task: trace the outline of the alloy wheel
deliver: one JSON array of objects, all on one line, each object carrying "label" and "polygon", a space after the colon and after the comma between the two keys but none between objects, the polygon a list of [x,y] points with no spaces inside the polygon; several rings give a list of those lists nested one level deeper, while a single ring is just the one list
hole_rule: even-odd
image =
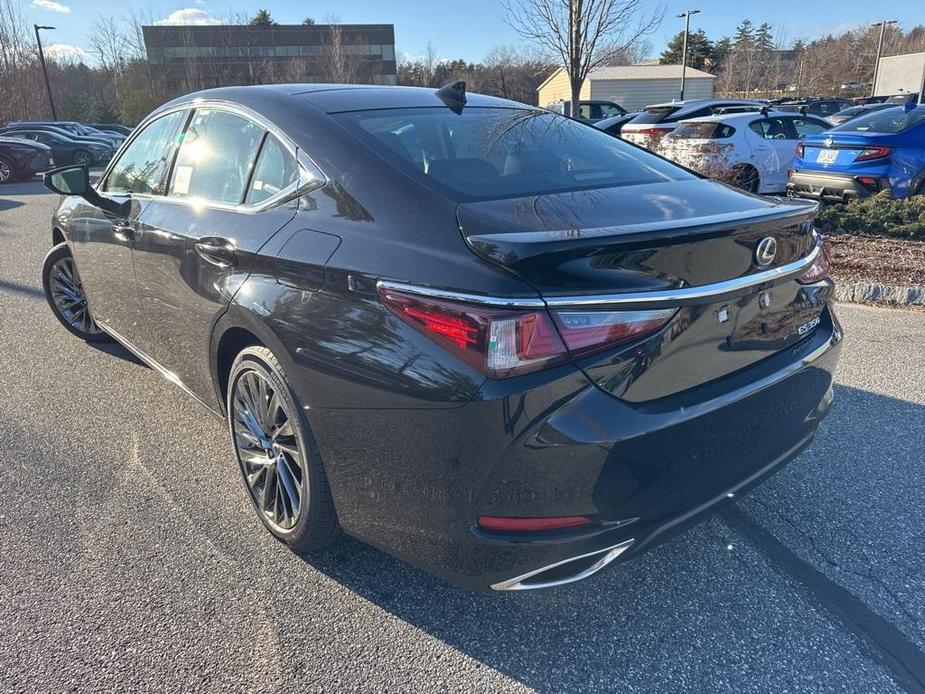
[{"label": "alloy wheel", "polygon": [[80,165],[86,165],[90,163],[90,157],[85,151],[79,151],[74,154],[73,159],[74,163]]},{"label": "alloy wheel", "polygon": [[10,165],[4,160],[0,159],[0,183],[5,183],[11,180],[12,175],[12,171]]},{"label": "alloy wheel", "polygon": [[284,533],[292,530],[298,522],[303,509],[302,499],[306,477],[305,458],[292,423],[293,414],[274,386],[266,377],[254,370],[247,370],[235,382],[231,401],[232,411],[231,416],[234,441],[245,481],[254,503],[266,522],[275,529]]},{"label": "alloy wheel", "polygon": [[57,261],[51,269],[49,285],[52,300],[58,311],[73,329],[87,335],[95,335],[101,332],[90,314],[83,288],[72,257],[66,257]]}]

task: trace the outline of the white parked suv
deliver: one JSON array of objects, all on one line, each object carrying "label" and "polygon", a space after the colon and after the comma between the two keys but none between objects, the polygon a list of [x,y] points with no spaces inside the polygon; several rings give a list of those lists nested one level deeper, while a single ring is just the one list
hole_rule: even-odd
[{"label": "white parked suv", "polygon": [[793,160],[797,144],[806,135],[820,133],[832,128],[828,122],[818,117],[764,109],[760,111],[713,116],[682,121],[677,128],[660,140],[657,150],[659,154],[710,177],[728,181],[753,193],[783,193],[786,189],[788,170]]}]

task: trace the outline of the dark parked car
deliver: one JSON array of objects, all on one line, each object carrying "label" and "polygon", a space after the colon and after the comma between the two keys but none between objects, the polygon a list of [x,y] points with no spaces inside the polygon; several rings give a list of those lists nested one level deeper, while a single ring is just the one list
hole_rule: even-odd
[{"label": "dark parked car", "polygon": [[31,126],[22,124],[11,124],[0,129],[0,135],[15,136],[18,131],[42,131],[58,135],[66,139],[78,142],[94,143],[103,145],[114,152],[113,143],[107,138],[89,135],[76,135],[65,129],[53,125],[37,124]]},{"label": "dark parked car", "polygon": [[777,106],[778,110],[799,112],[826,118],[854,105],[852,102],[846,99],[834,98],[836,99],[825,99],[797,100],[784,103]]},{"label": "dark parked car", "polygon": [[50,170],[54,165],[54,161],[51,149],[45,145],[21,139],[4,137],[0,136],[0,183],[28,180],[37,174]]},{"label": "dark parked car", "polygon": [[892,107],[894,104],[884,103],[870,103],[850,107],[836,113],[826,119],[832,126],[840,125],[854,118],[883,109]]},{"label": "dark parked car", "polygon": [[133,128],[120,124],[103,124],[93,123],[87,125],[90,127],[102,131],[115,133],[126,137],[131,134]]},{"label": "dark parked car", "polygon": [[[578,120],[594,123],[604,119],[625,114],[627,110],[615,102],[600,100],[581,100],[579,104]],[[547,109],[562,115],[570,115],[571,111],[571,101],[562,101],[551,104]]]},{"label": "dark parked car", "polygon": [[832,374],[843,334],[834,315],[825,248],[812,230],[816,203],[762,198],[707,180],[585,124],[521,103],[466,93],[459,84],[440,89],[311,85],[222,88],[181,97],[151,114],[91,189],[85,167],[66,167],[45,176],[50,188],[65,195],[54,214],[43,279],[51,309],[68,330],[89,341],[114,338],[226,421],[245,488],[260,519],[274,536],[299,552],[328,545],[343,531],[462,585],[503,590],[544,587],[579,580],[662,541],[770,475],[811,441],[832,400]]},{"label": "dark parked car", "polygon": [[618,137],[621,135],[622,127],[634,119],[642,113],[640,112],[633,112],[615,116],[598,121],[592,125],[610,134]]},{"label": "dark parked car", "polygon": [[113,153],[112,147],[100,143],[83,140],[79,141],[45,130],[14,129],[2,131],[1,135],[5,137],[16,138],[37,142],[50,147],[53,152],[55,160],[59,163],[71,162],[75,164],[92,165],[109,161]]},{"label": "dark parked car", "polygon": [[44,127],[54,127],[69,133],[73,138],[89,137],[101,140],[115,149],[126,139],[122,133],[104,132],[75,121],[14,121],[7,124],[6,128],[23,127],[27,128]]}]

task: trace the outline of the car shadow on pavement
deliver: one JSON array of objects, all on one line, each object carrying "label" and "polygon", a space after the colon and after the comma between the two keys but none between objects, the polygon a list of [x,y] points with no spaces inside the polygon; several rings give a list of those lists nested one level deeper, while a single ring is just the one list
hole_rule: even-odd
[{"label": "car shadow on pavement", "polygon": [[[0,193],[4,198],[8,196],[19,196],[47,194],[52,195],[51,191],[45,187],[43,181],[39,178],[28,180],[3,184],[0,188]],[[7,201],[0,200],[0,205]]]},{"label": "car shadow on pavement", "polygon": [[0,212],[6,211],[12,209],[23,206],[26,203],[19,201],[9,200],[0,198]]},{"label": "car shadow on pavement", "polygon": [[12,282],[0,279],[0,293],[5,292],[11,292],[27,296],[44,300],[45,296],[43,290],[39,288],[15,282]]},{"label": "car shadow on pavement", "polygon": [[[801,662],[800,649],[822,637],[835,649],[848,649],[857,669],[868,653],[862,625],[843,626],[841,617],[816,600],[797,575],[764,554],[715,514],[698,526],[645,554],[583,582],[548,590],[517,593],[476,592],[458,588],[356,540],[347,539],[331,549],[306,557],[307,563],[384,610],[492,668],[538,691],[616,690],[637,687],[645,689],[677,686],[702,690],[729,689],[726,669],[742,668],[733,681],[810,682],[827,661]],[[827,538],[834,554],[850,554],[858,539],[853,530],[838,534],[847,524],[869,529],[876,536],[896,506],[884,503],[894,494],[914,494],[900,486],[874,498],[854,491],[858,479],[888,461],[905,475],[910,488],[925,489],[921,449],[891,437],[875,442],[877,422],[888,421],[892,430],[911,432],[921,446],[925,426],[925,406],[838,385],[832,414],[822,425],[817,440],[781,472],[754,491],[791,525],[818,519],[818,493],[832,497],[825,509],[833,534]],[[831,441],[855,441],[866,435],[879,456],[832,447]],[[925,548],[896,547],[867,559],[889,566],[903,550],[925,555]],[[855,585],[844,585],[886,620],[900,621]],[[791,650],[767,660],[769,643]],[[751,517],[751,496],[735,505]],[[878,413],[867,431],[857,423],[870,420],[870,412]],[[786,542],[786,533],[775,528],[766,531]],[[880,597],[888,599],[889,586],[880,586]],[[916,544],[914,539],[896,537],[896,542]],[[811,525],[803,530],[811,535],[819,529]],[[893,481],[902,486],[902,474]]]},{"label": "car shadow on pavement", "polygon": [[130,363],[138,365],[145,368],[149,368],[145,363],[126,348],[117,342],[98,342],[94,343],[86,343],[92,348]]}]

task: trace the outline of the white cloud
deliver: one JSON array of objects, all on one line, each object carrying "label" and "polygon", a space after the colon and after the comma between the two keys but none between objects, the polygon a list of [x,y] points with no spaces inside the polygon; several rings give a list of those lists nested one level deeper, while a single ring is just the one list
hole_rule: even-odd
[{"label": "white cloud", "polygon": [[32,7],[58,13],[70,13],[72,9],[68,6],[52,0],[34,0],[31,4]]},{"label": "white cloud", "polygon": [[209,16],[208,11],[195,8],[184,8],[173,12],[165,18],[154,22],[156,25],[214,25],[221,24],[221,20]]},{"label": "white cloud", "polygon": [[74,62],[86,60],[87,54],[82,48],[68,44],[59,43],[46,46],[43,49],[45,54],[49,59],[62,62]]}]

